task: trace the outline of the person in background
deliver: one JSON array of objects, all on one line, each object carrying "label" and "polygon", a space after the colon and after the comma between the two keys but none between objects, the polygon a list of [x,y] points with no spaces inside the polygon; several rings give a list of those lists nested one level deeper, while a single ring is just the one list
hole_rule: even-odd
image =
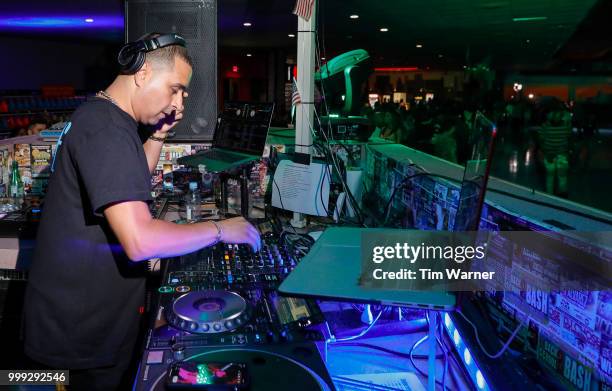
[{"label": "person in background", "polygon": [[[563,196],[567,196],[567,178],[569,165],[568,161],[569,151],[569,140],[572,132],[571,123],[568,119],[569,117],[560,109],[553,109],[547,114],[545,122],[538,131],[538,142],[543,155],[544,165],[546,172],[545,186],[546,192]],[[555,187],[555,181],[557,186]]]},{"label": "person in background", "polygon": [[27,135],[39,135],[41,131],[47,129],[47,125],[46,121],[42,118],[38,117],[35,117],[31,122],[27,130]]},{"label": "person in background", "polygon": [[384,119],[385,121],[385,113],[381,111],[373,111],[369,117],[373,127],[375,128],[372,134],[369,139],[369,141],[382,141],[381,134],[385,124]]},{"label": "person in background", "polygon": [[405,137],[405,133],[401,119],[400,115],[394,110],[389,110],[384,113],[383,127],[380,133],[380,137],[387,140],[391,141],[395,143],[402,143]]}]

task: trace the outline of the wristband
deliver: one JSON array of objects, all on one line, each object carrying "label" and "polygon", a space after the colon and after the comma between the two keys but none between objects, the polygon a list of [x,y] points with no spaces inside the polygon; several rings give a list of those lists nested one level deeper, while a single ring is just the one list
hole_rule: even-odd
[{"label": "wristband", "polygon": [[151,140],[159,142],[165,142],[166,137],[157,137],[153,135],[150,135],[148,138]]},{"label": "wristband", "polygon": [[209,221],[216,227],[217,231],[217,235],[215,239],[215,242],[210,245],[215,245],[221,241],[221,236],[222,238],[223,231],[221,227],[217,222],[210,220]]}]

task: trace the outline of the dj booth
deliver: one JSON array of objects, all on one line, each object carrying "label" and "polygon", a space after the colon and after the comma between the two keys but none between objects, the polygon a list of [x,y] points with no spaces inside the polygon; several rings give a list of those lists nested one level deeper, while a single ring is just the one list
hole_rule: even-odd
[{"label": "dj booth", "polygon": [[[221,244],[174,259],[150,261],[160,283],[152,293],[147,310],[151,317],[142,346],[143,353],[133,388],[140,390],[178,389],[188,383],[193,389],[312,390],[425,390],[429,374],[436,373],[435,388],[491,390],[520,389],[606,389],[610,374],[606,364],[609,354],[610,296],[605,292],[587,292],[582,307],[562,292],[546,292],[538,303],[514,292],[480,292],[463,301],[457,311],[429,305],[406,305],[340,297],[291,295],[283,281],[304,282],[315,287],[331,274],[343,279],[342,267],[299,269],[303,258],[309,263],[308,253],[327,226],[336,225],[331,218],[312,218],[305,229],[290,228],[287,215],[266,207],[266,217],[253,220],[262,234],[262,250],[254,253],[248,246]],[[399,144],[344,141],[331,146],[335,152],[342,151],[353,170],[361,171],[364,186],[359,201],[369,220],[397,229],[450,230],[457,209],[464,168]],[[491,177],[479,223],[480,231],[513,231],[555,232],[584,254],[609,261],[612,257],[611,249],[587,244],[573,231],[609,231],[612,226],[610,214],[541,193]],[[282,154],[292,155],[293,130],[272,129],[266,144]],[[173,221],[181,220],[182,207],[171,195],[158,205],[160,217]],[[513,344],[498,357],[492,358],[482,350],[498,351],[509,338]],[[436,173],[420,176],[405,187],[405,179],[421,172]],[[342,262],[353,262],[349,251],[336,256]],[[337,228],[340,235],[350,235],[350,228]],[[539,254],[541,262],[550,254]],[[352,240],[345,236],[344,245]]]},{"label": "dj booth", "polygon": [[[308,252],[333,232],[349,235],[360,220],[347,201],[344,208],[336,206],[341,188],[336,174],[331,176],[328,216],[312,217],[304,229],[291,228],[287,213],[270,206],[271,200],[262,194],[274,187],[271,171],[265,172],[271,160],[289,159],[293,153],[294,130],[271,128],[267,136],[265,157],[248,170],[237,170],[237,180],[230,179],[224,192],[215,192],[208,173],[175,167],[173,176],[160,172],[159,179],[174,181],[174,190],[159,191],[152,210],[156,217],[185,224],[185,207],[179,189],[185,178],[198,178],[202,187],[210,186],[213,191],[204,197],[201,219],[218,219],[233,212],[246,211],[261,233],[263,247],[258,253],[243,245],[220,244],[178,258],[150,260],[149,290],[144,311],[146,325],[140,345],[140,357],[133,387],[137,390],[163,390],[190,386],[194,389],[309,390],[423,390],[434,381],[428,374],[436,373],[434,388],[455,390],[558,389],[604,390],[610,385],[610,338],[612,321],[611,298],[607,291],[586,291],[580,295],[554,291],[538,294],[538,299],[511,292],[480,292],[462,301],[458,310],[423,304],[416,305],[342,297],[291,295],[281,284],[304,281],[315,287],[329,275],[342,279],[343,267],[317,268],[297,278],[302,260],[313,261]],[[367,224],[397,230],[450,231],[459,205],[461,182],[465,168],[398,144],[341,140],[329,143],[330,150],[343,161],[347,171],[358,172],[363,186],[355,194]],[[576,248],[580,257],[594,257],[609,262],[612,258],[609,247],[584,242],[579,232],[612,230],[611,214],[490,177],[478,227],[482,231],[514,231],[557,232],[569,246]],[[17,264],[2,267],[24,269],[33,242],[5,232],[1,243]],[[168,162],[206,146],[169,144],[163,148]],[[337,250],[337,260],[351,262],[349,251]],[[486,353],[501,351],[504,340],[513,342],[495,359]],[[530,254],[542,264],[551,254]],[[249,208],[241,209],[238,200],[247,197]],[[501,263],[495,267],[510,274]],[[7,270],[4,280],[14,279]],[[249,191],[237,190],[245,183]],[[333,219],[334,209],[339,209],[337,219]],[[27,278],[19,273],[19,283]],[[346,236],[346,244],[355,236]]]}]

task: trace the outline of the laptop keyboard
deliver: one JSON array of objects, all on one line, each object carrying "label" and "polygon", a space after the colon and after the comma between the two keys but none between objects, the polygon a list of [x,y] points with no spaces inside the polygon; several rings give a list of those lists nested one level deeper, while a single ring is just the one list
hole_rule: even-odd
[{"label": "laptop keyboard", "polygon": [[247,157],[240,155],[220,150],[212,150],[207,152],[206,157],[210,159],[215,160],[231,163],[232,162],[238,161],[243,159]]}]

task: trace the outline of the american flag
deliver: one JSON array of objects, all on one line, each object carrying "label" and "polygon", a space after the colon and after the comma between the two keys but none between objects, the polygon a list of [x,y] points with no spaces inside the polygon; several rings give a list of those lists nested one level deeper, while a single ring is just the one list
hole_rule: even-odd
[{"label": "american flag", "polygon": [[293,11],[293,14],[300,16],[308,22],[312,14],[315,0],[297,0]]},{"label": "american flag", "polygon": [[301,97],[299,91],[297,87],[297,83],[294,77],[293,80],[292,85],[293,83],[292,90],[292,105],[294,106],[298,106],[296,105],[301,104]]}]

